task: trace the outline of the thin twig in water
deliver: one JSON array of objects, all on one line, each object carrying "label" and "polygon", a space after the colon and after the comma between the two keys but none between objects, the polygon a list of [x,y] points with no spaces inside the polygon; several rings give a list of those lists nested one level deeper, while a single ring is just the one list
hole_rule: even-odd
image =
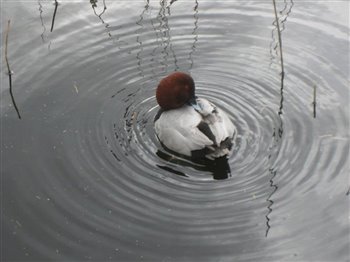
[{"label": "thin twig in water", "polygon": [[10,25],[10,20],[8,20],[7,31],[6,29],[5,47],[5,59],[8,71],[9,79],[9,90],[12,101],[12,102],[17,113],[19,119],[21,119],[21,116],[18,108],[15,101],[12,90],[12,72],[9,63],[7,55],[8,45],[8,36]]},{"label": "thin twig in water", "polygon": [[284,82],[284,64],[283,59],[282,42],[281,31],[280,27],[279,18],[277,12],[276,4],[275,0],[272,0],[273,2],[275,17],[276,24],[278,36],[278,42],[280,54],[281,73],[280,94],[281,93],[280,107],[278,113],[278,115],[281,115],[282,113],[284,98],[283,100]]},{"label": "thin twig in water", "polygon": [[281,73],[283,77],[284,75],[284,66],[283,59],[282,44],[282,40],[280,28],[279,20],[276,7],[276,3],[275,0],[273,0],[274,10],[276,22],[278,36],[279,44],[280,55],[281,67]]},{"label": "thin twig in water", "polygon": [[312,102],[313,106],[313,117],[316,118],[316,85],[314,85],[314,89],[313,92],[314,90],[313,95],[313,104]]},{"label": "thin twig in water", "polygon": [[[278,113],[280,121],[280,125],[278,129],[278,133],[274,132],[273,136],[279,138],[280,139],[282,138],[283,130],[283,123],[281,115],[282,115],[283,111],[283,104],[284,96],[283,98],[284,82],[284,65],[283,61],[282,42],[281,31],[280,26],[279,19],[276,6],[276,1],[272,0],[274,8],[275,19],[275,23],[277,31],[278,37],[278,43],[280,55],[281,74],[280,93],[281,97],[280,101],[280,105]],[[267,199],[267,202],[269,202],[268,208],[268,212],[266,216],[266,223],[267,229],[266,227],[265,237],[267,237],[271,227],[270,222],[270,216],[272,212],[272,207],[274,203],[272,199],[273,194],[277,191],[278,187],[276,183],[275,184],[274,179],[277,173],[277,171],[273,169],[270,169],[271,174],[272,172],[272,176],[270,179],[270,187],[274,189],[273,190]],[[272,34],[273,39],[274,39],[274,35]],[[277,48],[277,44],[275,47]]]},{"label": "thin twig in water", "polygon": [[55,7],[53,15],[51,27],[50,32],[52,32],[53,31],[55,19],[58,6],[58,4],[57,0],[55,0]]}]

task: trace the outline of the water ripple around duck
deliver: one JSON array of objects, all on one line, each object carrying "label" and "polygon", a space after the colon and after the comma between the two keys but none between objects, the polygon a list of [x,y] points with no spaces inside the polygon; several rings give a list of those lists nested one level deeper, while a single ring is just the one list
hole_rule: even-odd
[{"label": "water ripple around duck", "polygon": [[[98,2],[94,15],[92,7],[81,3],[59,3],[54,31],[49,32],[52,5],[39,0],[42,25],[30,38],[13,44],[14,53],[10,53],[13,66],[17,101],[23,113],[23,121],[17,121],[7,95],[3,92],[2,110],[4,166],[2,180],[7,186],[3,188],[5,212],[4,225],[10,247],[19,241],[24,248],[16,256],[37,259],[153,260],[175,260],[232,261],[232,257],[238,257],[240,261],[293,259],[286,249],[291,248],[304,260],[314,256],[295,241],[304,235],[311,223],[302,223],[298,217],[303,215],[310,219],[319,217],[306,240],[323,235],[323,225],[335,220],[345,228],[344,220],[333,216],[340,212],[335,201],[342,203],[347,188],[344,183],[348,169],[349,148],[348,87],[342,60],[330,56],[325,50],[332,44],[345,45],[344,27],[324,19],[310,19],[292,0],[279,4],[283,34],[286,75],[283,90],[280,85],[280,68],[272,6],[265,3],[244,4],[228,1],[213,4],[207,1],[190,4],[173,1],[170,6],[147,2],[117,3]],[[190,72],[196,81],[197,95],[209,99],[227,113],[237,127],[235,145],[228,161],[230,172],[227,179],[215,181],[212,167],[192,162],[164,151],[154,132],[153,120],[158,110],[154,92],[159,80],[174,70]],[[345,258],[346,235],[338,228],[331,235],[339,245],[327,255]],[[330,42],[306,46],[310,33]],[[310,245],[318,248],[320,259],[329,244],[319,240]],[[35,7],[22,3],[29,8],[24,19],[31,21]],[[314,85],[317,90],[317,112],[312,112]],[[325,204],[313,214],[309,208],[314,203]],[[24,33],[23,24],[18,21],[18,33],[14,37],[19,37]],[[10,248],[4,251],[7,257],[15,256],[15,250]],[[5,3],[9,15],[14,10],[10,3]],[[322,218],[327,209],[336,211]],[[303,205],[301,195],[310,196]],[[108,8],[99,16],[104,4]]]}]

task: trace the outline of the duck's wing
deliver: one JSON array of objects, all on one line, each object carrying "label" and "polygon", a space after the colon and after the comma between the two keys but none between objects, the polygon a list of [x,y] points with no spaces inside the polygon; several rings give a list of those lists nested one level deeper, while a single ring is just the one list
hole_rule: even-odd
[{"label": "duck's wing", "polygon": [[174,110],[164,111],[155,122],[155,130],[158,137],[161,142],[169,149],[184,155],[191,156],[191,152],[193,151],[202,149],[207,146],[213,145],[213,141],[206,136],[197,126],[202,122],[202,116],[197,112],[190,106],[185,105],[181,108]]},{"label": "duck's wing", "polygon": [[225,112],[214,105],[207,100],[202,98],[197,98],[197,102],[202,110],[197,111],[203,116],[201,122],[198,127],[205,135],[213,141],[216,146],[220,146],[222,142],[227,140],[228,137],[232,139],[236,131],[234,125]]}]

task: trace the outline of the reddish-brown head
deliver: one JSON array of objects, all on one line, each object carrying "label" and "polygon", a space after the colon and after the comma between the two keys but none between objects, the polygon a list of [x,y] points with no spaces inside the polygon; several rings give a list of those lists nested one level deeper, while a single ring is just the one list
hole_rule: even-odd
[{"label": "reddish-brown head", "polygon": [[175,72],[164,78],[160,82],[157,89],[156,94],[157,101],[162,109],[167,110],[178,108],[182,106],[191,99],[195,97],[195,88],[194,81],[191,76],[185,73],[181,72]]}]

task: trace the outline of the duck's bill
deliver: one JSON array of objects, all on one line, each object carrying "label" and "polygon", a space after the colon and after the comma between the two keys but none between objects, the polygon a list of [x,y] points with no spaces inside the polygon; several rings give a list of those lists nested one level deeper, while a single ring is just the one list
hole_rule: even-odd
[{"label": "duck's bill", "polygon": [[201,109],[201,108],[195,97],[193,98],[189,101],[189,105],[193,107],[195,110],[200,111]]}]

